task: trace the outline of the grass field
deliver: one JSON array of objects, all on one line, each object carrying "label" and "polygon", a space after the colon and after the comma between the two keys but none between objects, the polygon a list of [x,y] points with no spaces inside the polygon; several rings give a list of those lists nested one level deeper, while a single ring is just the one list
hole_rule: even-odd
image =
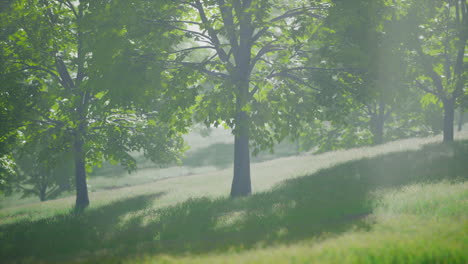
[{"label": "grass field", "polygon": [[[106,163],[100,168],[95,168],[93,172],[88,175],[88,186],[90,192],[100,192],[106,190],[113,190],[131,186],[147,184],[164,179],[178,177],[207,174],[220,171],[231,170],[233,159],[233,136],[229,131],[221,128],[217,129],[213,128],[208,136],[202,136],[195,131],[186,135],[185,140],[190,147],[183,158],[180,164],[170,164],[162,165],[153,163],[137,153],[134,154],[138,165],[138,170],[130,174],[125,169],[118,165],[111,165]],[[288,156],[298,155],[297,146],[288,142],[284,142],[274,147],[274,154],[267,151],[261,152],[258,156],[250,158],[253,164]],[[22,195],[18,193],[7,197],[0,197],[0,209],[3,208],[34,203],[39,201],[39,197],[28,197],[24,199],[19,199]],[[60,194],[59,198],[74,196],[74,192]]]},{"label": "grass field", "polygon": [[168,178],[146,184],[90,193],[92,206],[81,216],[69,214],[74,201],[72,197],[40,203],[30,203],[4,208],[0,212],[0,259],[7,263],[256,263],[467,263],[468,229],[468,143],[466,134],[459,134],[457,143],[449,145],[438,144],[440,137],[399,141],[380,146],[332,152],[319,155],[304,154],[256,163],[252,167],[254,195],[240,199],[228,199],[228,195],[232,170],[228,168],[184,177]]}]

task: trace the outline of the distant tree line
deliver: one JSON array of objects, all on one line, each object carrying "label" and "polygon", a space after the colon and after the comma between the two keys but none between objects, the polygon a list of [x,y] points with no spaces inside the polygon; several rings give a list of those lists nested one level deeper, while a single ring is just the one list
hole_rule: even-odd
[{"label": "distant tree line", "polygon": [[286,139],[297,141],[303,150],[315,149],[319,151],[382,143],[393,139],[434,134],[442,130],[444,143],[454,141],[455,109],[460,113],[459,126],[463,123],[463,111],[468,107],[467,70],[468,7],[465,0],[299,0],[197,0],[193,1],[153,0],[9,0],[0,2],[0,192],[6,194],[20,190],[26,195],[37,195],[43,201],[72,188],[76,189],[76,210],[81,211],[88,206],[87,173],[104,162],[119,163],[129,171],[136,170],[136,162],[130,153],[138,150],[155,163],[169,163],[180,158],[185,148],[182,138],[194,122],[212,126],[225,126],[234,134],[234,172],[231,193],[232,198],[251,194],[250,155],[265,150]]}]

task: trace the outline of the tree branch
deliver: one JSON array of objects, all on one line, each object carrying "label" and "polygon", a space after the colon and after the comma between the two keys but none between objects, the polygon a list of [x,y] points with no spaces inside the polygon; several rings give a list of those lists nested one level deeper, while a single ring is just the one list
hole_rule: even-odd
[{"label": "tree branch", "polygon": [[439,93],[428,88],[423,85],[420,81],[416,80],[415,83],[416,81],[417,86],[421,89],[426,92],[437,96],[438,97],[440,97],[440,94]]},{"label": "tree branch", "polygon": [[256,85],[255,86],[252,90],[251,92],[250,90],[249,97],[251,100],[255,94],[259,89],[259,87],[260,86]]},{"label": "tree branch", "polygon": [[58,127],[64,127],[64,123],[60,121],[50,119],[50,118],[42,116],[47,120],[28,119],[28,121],[40,124],[53,125],[57,126]]},{"label": "tree branch", "polygon": [[[291,17],[297,16],[303,14],[308,14],[308,15],[319,19],[323,19],[324,17],[322,16],[310,13],[308,11],[312,10],[329,9],[326,7],[315,7],[309,6],[311,7],[301,7],[292,9],[285,12],[285,13],[270,20],[270,23],[274,23],[281,20]],[[269,26],[266,26],[263,28],[254,35],[252,39],[252,42],[256,42],[269,28]]]},{"label": "tree branch", "polygon": [[295,75],[285,72],[278,72],[280,73],[275,73],[268,76],[268,78],[275,77],[284,77],[292,80],[296,82],[306,86],[316,91],[321,92],[321,90],[317,88],[312,86],[308,83],[299,77]]},{"label": "tree branch", "polygon": [[61,57],[60,56],[56,56],[55,59],[55,64],[57,71],[58,72],[60,76],[62,81],[62,86],[63,84],[64,88],[71,90],[74,86],[73,80],[72,79]]},{"label": "tree branch", "polygon": [[71,0],[56,0],[59,2],[67,6],[73,13],[76,19],[77,17],[78,19],[78,13],[77,13],[75,8],[71,2],[69,1]]},{"label": "tree branch", "polygon": [[42,71],[49,74],[54,78],[58,80],[60,82],[62,81],[59,76],[50,69],[44,67],[38,66],[29,65],[29,64],[22,62],[15,62],[13,63],[19,64],[25,66],[22,70],[29,69],[37,70]]},{"label": "tree branch", "polygon": [[171,52],[167,53],[170,54],[172,54],[185,52],[194,50],[203,49],[212,49],[216,50],[216,48],[212,46],[200,46],[196,47],[193,47],[184,49]]},{"label": "tree branch", "polygon": [[225,79],[229,77],[229,75],[224,73],[211,71],[208,70],[203,66],[207,63],[197,63],[185,62],[181,62],[184,66],[193,68],[194,69],[202,73],[204,73],[211,76],[216,77],[223,79]]},{"label": "tree branch", "polygon": [[[463,87],[465,83],[465,79],[464,70],[466,67],[464,64],[465,51],[468,38],[468,32],[466,29],[468,26],[468,14],[466,8],[466,3],[461,2],[462,6],[461,11],[461,19],[460,23],[459,42],[460,42],[458,52],[454,69],[453,81],[456,79],[455,87],[453,95],[455,99],[463,94]],[[457,10],[457,14],[460,12]],[[457,4],[457,9],[458,7],[458,1]],[[465,28],[465,30],[462,29]]]},{"label": "tree branch", "polygon": [[221,44],[216,32],[215,31],[209,24],[210,24],[208,20],[202,4],[201,4],[200,0],[196,0],[195,2],[195,6],[198,11],[199,14],[203,24],[206,28],[207,30],[214,47],[215,47],[219,57],[220,57],[221,61],[230,65],[233,68],[229,61],[229,58],[225,51],[222,49]]},{"label": "tree branch", "polygon": [[366,107],[362,108],[365,113],[369,116],[372,116],[373,114],[372,110],[370,105],[366,104],[363,105]]},{"label": "tree branch", "polygon": [[179,3],[189,5],[195,8],[197,8],[197,6],[192,2],[184,1],[182,1]]},{"label": "tree branch", "polygon": [[235,33],[234,24],[234,20],[232,11],[232,7],[227,7],[224,0],[218,0],[218,4],[220,9],[222,18],[227,32],[229,41],[231,46],[235,53],[236,52],[237,52],[239,44],[237,41],[237,37]]},{"label": "tree branch", "polygon": [[[188,33],[202,37],[210,41],[210,43],[213,43],[213,41],[210,36],[207,35],[200,32],[195,31],[182,28],[166,23],[162,23],[169,27],[173,28],[173,29]],[[160,20],[144,19],[143,19],[144,21],[149,22],[154,22],[159,23],[164,22]]]},{"label": "tree branch", "polygon": [[307,12],[311,10],[316,10],[329,9],[325,7],[314,7],[310,6],[308,7],[301,7],[293,9],[287,11],[283,14],[270,20],[271,23],[287,18],[292,17],[303,14],[306,14],[315,18],[322,19],[326,18],[324,16],[318,15],[310,13]]},{"label": "tree branch", "polygon": [[252,60],[251,65],[251,69],[252,71],[258,61],[262,58],[262,56],[268,53],[278,51],[285,50],[285,48],[280,46],[281,45],[274,45],[272,44],[278,40],[273,40],[265,45],[265,46],[261,48],[254,58]]},{"label": "tree branch", "polygon": [[310,67],[302,66],[304,67],[299,67],[289,68],[282,71],[283,72],[287,72],[294,71],[298,70],[298,71],[302,70],[319,71],[332,71],[341,72],[339,71],[348,72],[361,72],[361,70],[353,68],[324,68],[314,67]]},{"label": "tree branch", "polygon": [[421,45],[417,45],[417,46],[416,50],[420,58],[424,69],[429,76],[433,82],[437,90],[438,91],[436,95],[441,97],[445,97],[444,94],[443,86],[441,77],[435,72],[432,66],[432,64],[430,60],[431,57],[423,52]]},{"label": "tree branch", "polygon": [[155,19],[153,20],[145,19],[146,21],[162,23],[180,23],[187,24],[202,25],[202,23],[193,21],[179,20],[167,20]]},{"label": "tree branch", "polygon": [[390,109],[388,109],[386,113],[384,115],[384,120],[388,120],[388,119],[394,111],[395,109],[395,105],[392,105]]}]

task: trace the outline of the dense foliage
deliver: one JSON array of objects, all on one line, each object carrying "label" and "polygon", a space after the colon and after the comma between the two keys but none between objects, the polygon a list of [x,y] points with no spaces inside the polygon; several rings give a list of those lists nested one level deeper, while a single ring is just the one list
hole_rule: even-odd
[{"label": "dense foliage", "polygon": [[[78,209],[86,207],[89,203],[87,193],[86,172],[105,160],[122,164],[130,171],[135,169],[135,161],[129,152],[142,151],[150,159],[156,162],[172,162],[184,147],[180,134],[191,121],[184,113],[195,93],[184,85],[191,73],[181,70],[167,71],[159,61],[167,56],[168,51],[177,41],[177,36],[164,35],[164,29],[143,25],[137,20],[141,15],[156,16],[169,16],[172,9],[169,2],[160,2],[152,8],[149,2],[114,1],[110,3],[106,1],[13,1],[6,12],[2,12],[1,21],[6,27],[7,36],[2,43],[6,76],[19,70],[25,78],[5,83],[5,93],[14,88],[13,84],[24,86],[35,85],[34,89],[30,89],[21,97],[16,95],[9,104],[27,103],[24,99],[35,98],[26,117],[11,125],[17,130],[10,129],[3,131],[5,138],[17,137],[16,149],[34,159],[26,162],[27,166],[21,166],[20,171],[32,178],[47,178],[53,169],[54,157],[71,152],[74,165]],[[25,163],[20,161],[26,155],[18,154],[18,163]],[[175,93],[183,98],[175,98]],[[29,179],[25,184],[32,185]]]},{"label": "dense foliage", "polygon": [[156,163],[168,163],[177,160],[185,148],[181,136],[194,120],[209,126],[224,126],[234,133],[234,177],[231,192],[232,197],[251,194],[250,171],[250,154],[270,148],[286,138],[299,141],[303,149],[327,150],[361,145],[378,144],[398,138],[425,135],[443,130],[445,142],[453,141],[455,109],[467,106],[467,72],[468,7],[464,0],[381,0],[377,1],[349,0],[199,0],[193,1],[105,0],[9,0],[0,3],[0,192],[10,192],[16,188],[45,200],[75,186],[77,193],[76,207],[80,210],[89,205],[86,174],[104,161],[122,164],[129,172],[137,168],[133,153],[140,152]]}]

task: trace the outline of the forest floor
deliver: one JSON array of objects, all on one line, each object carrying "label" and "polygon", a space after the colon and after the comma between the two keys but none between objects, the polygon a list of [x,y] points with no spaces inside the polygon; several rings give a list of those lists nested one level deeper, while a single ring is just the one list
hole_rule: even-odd
[{"label": "forest floor", "polygon": [[7,263],[238,263],[468,263],[468,225],[468,133],[457,134],[457,141],[452,144],[440,144],[441,137],[402,140],[378,146],[331,152],[318,155],[305,154],[264,161],[252,165],[253,196],[239,199],[228,199],[232,170],[228,167],[184,177],[171,177],[139,185],[90,192],[91,206],[82,216],[70,214],[74,199],[70,197],[39,203],[29,203],[7,207],[0,210],[0,260]]}]

